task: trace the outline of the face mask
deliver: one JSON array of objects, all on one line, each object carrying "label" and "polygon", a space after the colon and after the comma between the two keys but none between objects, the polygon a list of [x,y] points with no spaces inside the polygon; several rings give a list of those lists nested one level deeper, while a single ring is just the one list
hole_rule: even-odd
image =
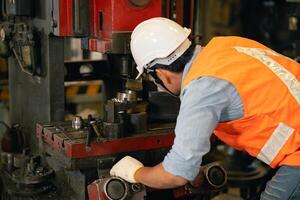
[{"label": "face mask", "polygon": [[160,89],[160,91],[166,92],[166,93],[170,94],[170,95],[178,98],[179,96],[180,95],[176,95],[174,94],[169,90],[161,83],[163,81],[159,80],[158,81],[158,76],[157,78],[153,78],[155,77],[151,74],[153,73],[157,73],[155,72],[150,72],[152,73],[148,73],[151,81]]}]

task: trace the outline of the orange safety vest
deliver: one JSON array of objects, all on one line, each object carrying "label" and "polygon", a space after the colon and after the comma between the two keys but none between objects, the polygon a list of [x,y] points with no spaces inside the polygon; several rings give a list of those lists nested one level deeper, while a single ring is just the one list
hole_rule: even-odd
[{"label": "orange safety vest", "polygon": [[182,89],[193,80],[205,76],[210,76],[229,81],[237,90],[241,97],[244,108],[244,116],[239,119],[223,123],[219,123],[214,132],[216,136],[229,145],[239,150],[243,150],[274,168],[281,165],[300,166],[300,65],[291,59],[282,55],[255,41],[249,39],[238,37],[215,37],[201,51],[194,61],[182,84]]}]

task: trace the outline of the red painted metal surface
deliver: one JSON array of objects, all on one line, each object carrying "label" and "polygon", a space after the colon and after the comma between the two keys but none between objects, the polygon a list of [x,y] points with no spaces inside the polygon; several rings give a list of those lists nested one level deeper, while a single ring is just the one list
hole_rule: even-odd
[{"label": "red painted metal surface", "polygon": [[[143,7],[138,7],[131,4],[129,0],[87,0],[86,2],[89,6],[90,9],[88,14],[90,19],[89,18],[90,30],[90,36],[95,39],[107,41],[111,40],[112,33],[115,32],[132,31],[136,25],[145,20],[153,17],[157,17],[162,15],[162,0],[151,0],[148,4]],[[57,23],[58,36],[73,36],[73,0],[54,0],[54,9],[55,16]],[[98,45],[102,45],[102,43],[98,43]]]},{"label": "red painted metal surface", "polygon": [[89,200],[109,200],[101,188],[100,189],[101,185],[97,182],[99,181],[97,180],[95,181],[89,185],[87,187],[88,192]]},{"label": "red painted metal surface", "polygon": [[103,142],[95,142],[91,144],[91,149],[87,151],[86,148],[85,143],[73,143],[68,141],[64,143],[65,149],[65,153],[68,157],[73,158],[82,158],[107,155],[115,154],[119,153],[136,151],[149,150],[164,148],[170,147],[173,143],[174,138],[174,134],[168,133],[170,134],[152,135],[146,135],[134,137],[119,139]]},{"label": "red painted metal surface", "polygon": [[36,133],[37,137],[45,143],[49,145],[53,150],[59,152],[63,152],[67,157],[75,159],[85,158],[92,157],[110,155],[126,152],[138,151],[158,149],[163,148],[167,148],[172,146],[174,138],[174,132],[160,133],[149,133],[130,137],[118,139],[113,139],[105,141],[96,141],[92,142],[90,148],[86,148],[86,138],[71,139],[54,127],[48,127],[44,128],[39,123],[36,128]]},{"label": "red painted metal surface", "polygon": [[72,24],[73,18],[72,20],[73,4],[73,0],[59,0],[59,20],[58,24],[59,32],[59,36],[71,36],[73,35]]},{"label": "red painted metal surface", "polygon": [[[87,0],[86,3],[89,4],[89,14],[90,34],[89,50],[105,53],[110,50],[112,39],[112,34],[116,32],[131,32],[140,22],[153,17],[157,17],[162,15],[162,0],[151,0],[148,4],[143,7],[134,6],[129,0]],[[54,0],[54,17],[57,22],[57,27],[54,28],[56,36],[73,36],[73,0]]]},{"label": "red painted metal surface", "polygon": [[[161,16],[162,10],[162,0],[153,0],[148,4],[144,7],[137,7],[133,5],[127,0],[107,0],[103,1],[95,0],[90,0],[91,8],[90,13],[91,31],[91,35],[95,37],[111,38],[112,32],[121,31],[132,31],[136,25],[145,20],[150,18],[155,17]],[[102,23],[99,21],[102,17]]]},{"label": "red painted metal surface", "polygon": [[151,0],[150,3],[143,7],[137,7],[132,4],[127,0],[101,0],[103,1],[95,0],[89,0],[90,4],[90,26],[91,36],[94,41],[90,41],[90,50],[95,51],[99,51],[103,53],[109,50],[113,32],[122,32],[131,31],[141,22],[147,19],[154,17],[158,17],[162,15],[162,0]]},{"label": "red painted metal surface", "polygon": [[111,47],[111,41],[109,40],[92,39],[91,39],[89,41],[89,49],[90,51],[103,52],[107,52]]}]

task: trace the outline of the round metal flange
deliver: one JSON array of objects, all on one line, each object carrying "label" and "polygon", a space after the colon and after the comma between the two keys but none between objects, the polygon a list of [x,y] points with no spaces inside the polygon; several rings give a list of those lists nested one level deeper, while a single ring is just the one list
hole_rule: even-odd
[{"label": "round metal flange", "polygon": [[24,170],[20,169],[14,170],[11,177],[14,182],[17,183],[21,184],[30,185],[39,184],[47,181],[54,175],[54,171],[51,169],[41,168],[37,168],[36,172],[35,173],[37,174],[28,174],[24,173]]},{"label": "round metal flange", "polygon": [[227,180],[227,176],[225,171],[221,166],[215,165],[216,166],[212,166],[207,169],[206,178],[210,185],[216,188],[220,188],[224,186],[226,184]]},{"label": "round metal flange", "polygon": [[14,196],[23,197],[30,197],[34,196],[51,192],[56,190],[56,188],[53,183],[50,182],[48,183],[36,185],[35,187],[29,187],[22,185],[16,184],[13,186],[8,187],[10,188],[6,188],[8,193]]},{"label": "round metal flange", "polygon": [[135,6],[139,7],[143,7],[149,4],[151,0],[129,0],[130,3]]},{"label": "round metal flange", "polygon": [[122,102],[122,103],[127,101],[129,102],[133,102],[137,101],[137,95],[135,91],[129,90],[127,90],[123,92],[118,92],[117,94],[117,98],[116,98],[118,102]]},{"label": "round metal flange", "polygon": [[125,181],[119,178],[115,177],[113,177],[106,181],[105,185],[104,186],[105,191],[104,191],[107,197],[111,200],[125,200],[128,195],[128,186]]}]

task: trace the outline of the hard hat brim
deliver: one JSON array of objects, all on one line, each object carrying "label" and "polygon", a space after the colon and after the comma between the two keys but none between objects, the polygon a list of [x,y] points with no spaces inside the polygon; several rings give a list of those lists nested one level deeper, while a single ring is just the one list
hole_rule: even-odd
[{"label": "hard hat brim", "polygon": [[[137,75],[135,79],[136,79],[136,80],[140,78],[140,77],[144,72],[144,67],[143,67],[139,69],[142,69],[140,70],[139,70],[139,74]],[[138,67],[137,66],[137,68],[138,68]]]}]

